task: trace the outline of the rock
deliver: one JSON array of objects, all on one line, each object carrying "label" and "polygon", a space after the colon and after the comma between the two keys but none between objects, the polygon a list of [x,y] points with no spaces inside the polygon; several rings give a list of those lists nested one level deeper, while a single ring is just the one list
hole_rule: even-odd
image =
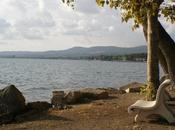
[{"label": "rock", "polygon": [[13,121],[14,119],[14,115],[10,114],[5,114],[7,115],[1,115],[0,118],[0,125],[3,125],[4,123],[4,125]]},{"label": "rock", "polygon": [[71,91],[73,92],[69,92],[65,95],[64,100],[64,102],[67,104],[72,104],[79,103],[82,98],[82,95],[80,91]]},{"label": "rock", "polygon": [[127,93],[136,93],[141,91],[141,87],[136,87],[138,88],[128,88],[124,91]]},{"label": "rock", "polygon": [[99,90],[103,90],[109,94],[122,94],[126,93],[125,90],[121,90],[114,88],[98,88]]},{"label": "rock", "polygon": [[53,92],[53,97],[51,99],[51,104],[54,106],[52,107],[57,107],[63,104],[63,100],[64,96],[65,96],[64,91],[53,91],[52,94]]},{"label": "rock", "polygon": [[69,105],[62,105],[56,108],[60,110],[66,110],[74,108],[73,107]]},{"label": "rock", "polygon": [[44,102],[38,101],[36,102],[31,102],[27,103],[27,108],[30,112],[30,110],[35,110],[40,112],[42,111],[49,110],[47,109],[51,108],[51,104],[47,102],[43,101]]},{"label": "rock", "polygon": [[142,87],[146,85],[141,83],[135,82],[128,84],[119,88],[119,90],[123,90],[127,92],[125,93],[133,93],[140,92]]},{"label": "rock", "polygon": [[8,113],[8,106],[5,104],[0,104],[0,115]]},{"label": "rock", "polygon": [[118,93],[116,94],[125,94],[127,92],[124,90],[118,90]]},{"label": "rock", "polygon": [[64,95],[64,91],[54,91],[52,92],[53,96],[59,96],[63,97]]},{"label": "rock", "polygon": [[97,89],[93,89],[89,88],[87,89],[83,89],[79,91],[73,91],[66,94],[64,98],[64,102],[67,104],[74,104],[88,102],[92,100],[105,99],[109,97],[109,93],[104,90]]},{"label": "rock", "polygon": [[95,89],[87,88],[89,89],[84,89],[77,91],[71,91],[66,94],[65,95],[63,91],[53,91],[53,96],[51,100],[53,106],[57,107],[61,107],[65,105],[66,104],[74,104],[88,102],[92,100],[105,99],[109,97],[109,93],[107,91],[100,89]]},{"label": "rock", "polygon": [[82,98],[86,98],[95,100],[100,99],[105,99],[109,97],[109,93],[104,90],[89,88],[85,89],[80,90],[80,92],[82,96]]},{"label": "rock", "polygon": [[16,114],[22,112],[25,108],[25,99],[21,92],[13,85],[9,85],[11,86],[8,86],[5,88],[1,90],[0,91],[0,108],[1,112],[0,115],[5,114]]}]

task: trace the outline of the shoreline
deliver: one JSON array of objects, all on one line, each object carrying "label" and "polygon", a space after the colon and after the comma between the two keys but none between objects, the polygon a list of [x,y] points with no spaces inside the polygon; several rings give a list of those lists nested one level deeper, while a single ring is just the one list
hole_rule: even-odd
[{"label": "shoreline", "polygon": [[[130,130],[151,130],[149,129],[155,130],[160,129],[158,130],[173,129],[174,130],[175,126],[167,124],[166,122],[152,122],[154,123],[148,122],[134,123],[134,119],[135,113],[129,114],[128,115],[127,108],[137,100],[139,99],[143,99],[144,95],[138,92],[122,93],[118,93],[118,91],[112,91],[107,88],[110,98],[104,99],[92,100],[89,102],[79,103],[70,105],[71,107],[64,109],[60,110],[57,108],[50,108],[46,110],[42,111],[31,111],[22,115],[18,115],[10,124],[4,124],[0,125],[0,129],[3,130],[59,130]],[[133,88],[137,87],[133,84],[129,84],[122,87],[124,88],[129,87],[127,88],[133,87]]]},{"label": "shoreline", "polygon": [[[49,91],[48,95],[50,95],[46,98],[45,96],[45,99],[37,97],[32,100],[31,101],[31,97],[30,99],[31,95],[29,96],[29,94],[25,91],[27,90],[23,90],[21,91],[19,86],[16,86],[22,93],[25,97],[26,101],[26,103],[30,102],[45,101],[49,102],[50,104],[50,100],[52,96],[52,91],[65,91],[63,92],[67,93],[71,91],[77,91],[85,89],[108,89],[106,90],[111,89],[117,90],[124,89],[122,90],[129,88],[133,86],[136,87],[140,86],[138,85],[143,86],[144,84],[145,83],[135,82],[129,82],[131,83],[120,85],[121,86],[111,87],[91,87],[87,86],[89,87],[74,88],[62,89],[64,88],[60,89],[59,88],[55,89],[48,89],[44,88],[42,89],[45,90]],[[35,92],[35,89],[38,90],[43,88],[42,87],[41,88],[31,88],[29,89],[34,89],[33,91]],[[5,86],[1,88],[0,89],[6,88],[4,87],[9,86],[4,84],[0,86]],[[27,97],[29,97],[29,98],[28,100]],[[9,85],[11,85],[10,83]],[[25,93],[27,94],[24,94]]]},{"label": "shoreline", "polygon": [[[50,100],[52,96],[52,91],[64,91],[65,93],[65,94],[70,92],[79,91],[87,89],[90,89],[95,90],[93,91],[100,89],[98,90],[112,91],[112,90],[115,91],[119,92],[120,90],[124,90],[124,91],[129,88],[140,88],[140,86],[144,86],[145,85],[144,83],[136,82],[132,82],[124,85],[119,86],[121,87],[86,87],[78,88],[74,88],[70,89],[72,88],[66,89],[55,89],[51,91],[51,89],[49,95],[50,95],[47,99],[37,100],[28,100],[27,103],[30,102],[45,101],[49,102],[50,104],[51,100]],[[135,90],[138,91],[140,90]]]},{"label": "shoreline", "polygon": [[1,125],[0,128],[2,130],[132,130],[151,130],[149,129],[155,130],[160,129],[158,130],[173,129],[175,128],[175,126],[169,125],[166,123],[160,124],[162,123],[149,123],[145,122],[139,123],[134,123],[134,118],[135,114],[128,114],[127,109],[127,107],[137,100],[144,97],[141,95],[134,93],[125,93],[127,94],[123,94],[113,95],[113,99],[103,100],[97,100],[90,103],[73,105],[73,108],[64,110],[50,109],[47,111],[40,112],[23,116],[24,117],[18,117],[15,122],[8,124]]},{"label": "shoreline", "polygon": [[94,61],[109,62],[130,62],[133,63],[131,62],[136,63],[146,63],[146,61],[142,61],[128,60],[96,60],[82,59],[71,59],[67,58],[63,59],[59,58],[42,58],[28,57],[0,57],[0,59],[27,59],[25,60],[30,59],[38,60],[36,59],[43,60],[68,60],[72,61],[70,60],[77,61]]}]

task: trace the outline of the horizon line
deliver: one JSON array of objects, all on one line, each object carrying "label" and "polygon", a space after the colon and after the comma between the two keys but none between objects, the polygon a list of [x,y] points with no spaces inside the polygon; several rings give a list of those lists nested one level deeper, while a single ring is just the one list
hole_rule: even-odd
[{"label": "horizon line", "polygon": [[60,49],[55,50],[57,49],[53,50],[55,49],[51,50],[37,50],[39,51],[35,50],[32,51],[28,50],[14,50],[4,51],[0,51],[1,52],[43,52],[56,51],[63,51],[75,48],[84,48],[89,49],[87,48],[101,47],[112,47],[125,48],[132,48],[146,46],[146,45],[131,46],[129,47],[130,46],[125,47],[117,46],[113,46],[109,45],[111,46],[103,45],[105,46],[101,45],[102,46],[92,46],[88,47],[78,46],[74,46],[69,48],[63,49],[58,50]]}]

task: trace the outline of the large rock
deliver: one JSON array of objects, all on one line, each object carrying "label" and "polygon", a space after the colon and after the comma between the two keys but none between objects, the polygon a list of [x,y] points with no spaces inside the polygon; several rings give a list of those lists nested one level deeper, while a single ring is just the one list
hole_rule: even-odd
[{"label": "large rock", "polygon": [[82,100],[82,96],[80,92],[78,91],[71,91],[67,93],[64,93],[64,91],[53,91],[53,93],[52,91],[53,95],[51,99],[51,103],[54,108],[59,108],[61,109],[67,105],[65,104],[74,104],[82,102],[79,100]]},{"label": "large rock", "polygon": [[31,102],[27,103],[27,106],[26,106],[29,111],[32,110],[34,110],[40,112],[47,110],[50,108],[51,108],[51,104],[47,102],[43,101],[38,101],[36,102]]},{"label": "large rock", "polygon": [[0,110],[3,110],[1,111],[0,111],[0,115],[5,114],[16,114],[24,110],[25,108],[25,99],[21,92],[13,85],[9,85],[11,86],[8,86],[5,88],[1,90],[0,91]]},{"label": "large rock", "polygon": [[108,93],[109,94],[125,94],[126,92],[127,91],[116,88],[99,88],[97,89],[102,90]]},{"label": "large rock", "polygon": [[63,100],[65,95],[64,91],[53,91],[52,93],[53,95],[51,99],[51,104],[55,107],[57,107],[63,104]]},{"label": "large rock", "polygon": [[128,93],[136,93],[140,92],[142,87],[146,85],[141,83],[135,82],[128,84],[119,88],[121,90],[125,90],[127,94]]},{"label": "large rock", "polygon": [[82,99],[82,93],[79,91],[71,91],[67,93],[64,98],[64,103],[69,104],[71,104],[80,103]]},{"label": "large rock", "polygon": [[101,99],[105,99],[109,97],[109,95],[107,91],[99,89],[87,88],[88,89],[84,89],[80,90],[80,94],[81,93],[83,98],[94,99],[94,100]]},{"label": "large rock", "polygon": [[105,90],[95,89],[87,88],[89,89],[83,89],[79,91],[73,91],[66,94],[64,98],[64,102],[67,104],[73,104],[85,102],[92,100],[105,99],[109,97],[108,91],[107,93]]},{"label": "large rock", "polygon": [[55,91],[51,92],[53,93],[53,98],[52,96],[51,102],[54,107],[58,107],[62,105],[69,104],[73,104],[82,103],[92,100],[105,99],[109,97],[109,93],[105,90],[104,89],[100,89],[86,88],[88,89],[84,89],[77,91],[71,91],[66,94],[65,95],[63,91]]}]

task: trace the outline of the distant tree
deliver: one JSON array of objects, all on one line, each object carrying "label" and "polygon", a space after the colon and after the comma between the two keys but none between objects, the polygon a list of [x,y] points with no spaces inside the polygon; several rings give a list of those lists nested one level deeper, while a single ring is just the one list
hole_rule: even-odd
[{"label": "distant tree", "polygon": [[[167,0],[96,0],[98,6],[103,7],[107,5],[112,8],[121,10],[121,17],[123,22],[127,22],[130,20],[134,21],[133,22],[133,30],[139,27],[139,26],[143,26],[143,29],[147,43],[148,47],[147,66],[147,95],[148,100],[151,100],[155,98],[157,87],[158,89],[159,83],[159,60],[165,73],[169,74],[172,80],[175,82],[175,61],[173,58],[175,55],[175,46],[174,42],[165,30],[160,23],[158,19],[159,16],[163,16],[165,17],[167,21],[171,21],[173,24],[175,21],[175,4],[169,4],[168,5]],[[73,7],[74,9],[74,0],[61,0],[68,5]],[[171,1],[169,2],[173,3],[175,2]]]}]

